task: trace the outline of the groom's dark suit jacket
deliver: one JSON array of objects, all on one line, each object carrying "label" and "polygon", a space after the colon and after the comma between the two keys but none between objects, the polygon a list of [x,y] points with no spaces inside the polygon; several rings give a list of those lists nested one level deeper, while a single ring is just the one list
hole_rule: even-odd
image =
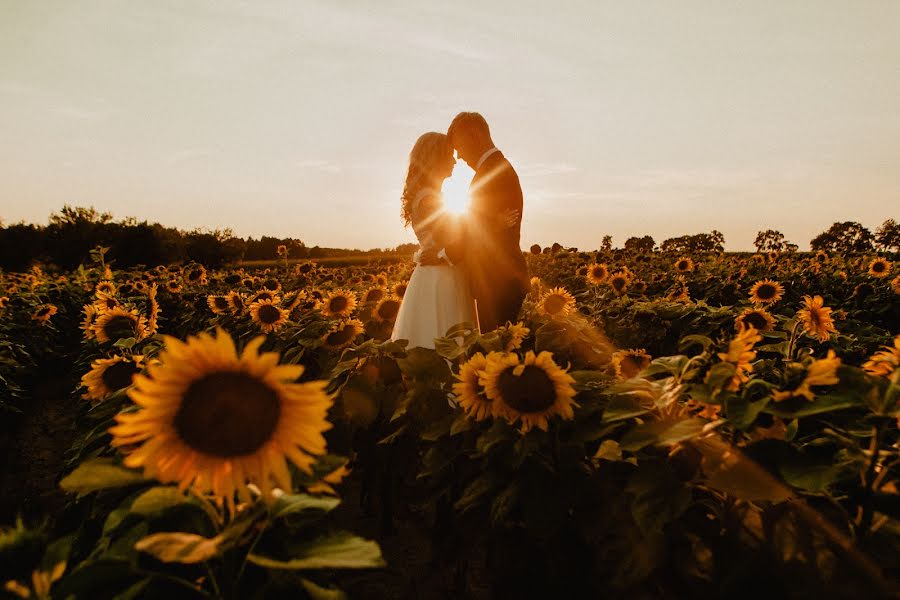
[{"label": "groom's dark suit jacket", "polygon": [[[517,173],[507,159],[498,151],[489,156],[477,170],[470,186],[470,215],[463,240],[463,248],[448,249],[448,254],[455,263],[464,254],[463,265],[471,290],[477,302],[479,321],[482,332],[490,331],[508,320],[515,321],[529,285],[527,266],[520,247],[520,231],[523,196]],[[519,217],[513,227],[508,227],[502,215],[508,209],[519,210]]]}]

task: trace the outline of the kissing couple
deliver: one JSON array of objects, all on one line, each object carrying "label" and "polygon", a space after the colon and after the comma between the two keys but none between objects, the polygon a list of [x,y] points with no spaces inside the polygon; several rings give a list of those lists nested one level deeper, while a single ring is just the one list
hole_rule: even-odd
[{"label": "kissing couple", "polygon": [[[516,320],[529,286],[528,270],[520,245],[520,231],[523,203],[522,191],[516,171],[493,142],[487,122],[479,113],[463,112],[454,118],[446,134],[429,131],[418,138],[410,154],[408,170],[401,200],[401,213],[405,226],[411,225],[419,242],[419,249],[414,256],[415,264],[390,339],[409,339],[408,347],[435,348],[434,339],[445,335],[450,328],[461,323],[472,323],[482,334]],[[454,152],[475,171],[469,190],[469,207],[466,214],[456,215],[446,210],[441,190],[444,181],[451,176],[456,162]]]}]

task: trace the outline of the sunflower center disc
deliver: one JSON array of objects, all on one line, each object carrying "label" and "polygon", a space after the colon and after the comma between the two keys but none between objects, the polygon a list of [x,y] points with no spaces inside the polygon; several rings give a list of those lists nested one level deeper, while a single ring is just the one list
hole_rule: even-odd
[{"label": "sunflower center disc", "polygon": [[351,336],[354,332],[354,328],[352,325],[348,325],[330,333],[326,338],[326,344],[332,346],[337,346],[348,342],[351,340]]},{"label": "sunflower center disc", "polygon": [[258,316],[263,323],[270,324],[276,323],[280,318],[280,312],[274,305],[262,305],[259,309]]},{"label": "sunflower center disc", "polygon": [[341,312],[347,308],[348,302],[346,298],[342,296],[338,296],[330,300],[329,304],[329,308],[331,312]]},{"label": "sunflower center disc", "polygon": [[392,301],[388,302],[384,302],[379,309],[378,313],[381,318],[386,320],[390,320],[395,319],[399,310],[399,303]]},{"label": "sunflower center disc", "polygon": [[563,297],[556,295],[552,295],[547,298],[544,303],[544,307],[547,313],[551,314],[555,314],[561,311],[565,307],[566,303],[565,299]]},{"label": "sunflower center disc", "polygon": [[749,313],[744,317],[744,321],[759,330],[765,329],[767,325],[767,321],[761,314],[757,313]]},{"label": "sunflower center disc", "polygon": [[501,373],[498,380],[498,385],[504,401],[511,407],[521,413],[532,413],[544,411],[555,403],[556,397],[555,386],[545,371],[532,365],[527,365],[521,375],[517,377],[513,374],[513,367],[508,368]]},{"label": "sunflower center disc", "polygon": [[231,457],[252,454],[267,441],[275,430],[280,416],[280,403],[277,393],[259,380],[247,374],[232,372],[221,372],[208,375],[194,382],[187,390],[174,420],[174,426],[182,440],[194,449],[214,456]]},{"label": "sunflower center disc", "polygon": [[136,364],[131,361],[119,361],[112,365],[103,372],[101,379],[105,387],[112,392],[117,391],[132,384],[132,376],[140,371]]},{"label": "sunflower center disc", "polygon": [[103,329],[108,339],[115,341],[122,338],[134,337],[135,333],[135,318],[128,316],[114,316],[104,325]]}]

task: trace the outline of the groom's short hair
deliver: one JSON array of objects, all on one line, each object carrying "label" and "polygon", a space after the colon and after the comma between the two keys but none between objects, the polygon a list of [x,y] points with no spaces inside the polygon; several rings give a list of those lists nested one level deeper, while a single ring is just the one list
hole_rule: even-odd
[{"label": "groom's short hair", "polygon": [[460,112],[452,121],[448,129],[448,136],[452,139],[458,135],[480,137],[485,136],[490,139],[490,132],[488,124],[482,115],[476,112]]}]

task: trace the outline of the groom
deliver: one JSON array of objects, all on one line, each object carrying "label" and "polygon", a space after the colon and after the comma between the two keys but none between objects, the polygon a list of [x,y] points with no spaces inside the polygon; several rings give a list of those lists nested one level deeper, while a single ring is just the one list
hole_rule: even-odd
[{"label": "groom", "polygon": [[463,263],[472,293],[476,301],[480,332],[488,332],[510,321],[515,322],[529,286],[527,266],[520,245],[520,229],[523,198],[518,176],[510,163],[497,148],[492,140],[488,124],[480,114],[472,112],[462,112],[453,119],[447,134],[451,144],[458,154],[475,172],[470,188],[470,214],[462,251],[465,257]]}]

